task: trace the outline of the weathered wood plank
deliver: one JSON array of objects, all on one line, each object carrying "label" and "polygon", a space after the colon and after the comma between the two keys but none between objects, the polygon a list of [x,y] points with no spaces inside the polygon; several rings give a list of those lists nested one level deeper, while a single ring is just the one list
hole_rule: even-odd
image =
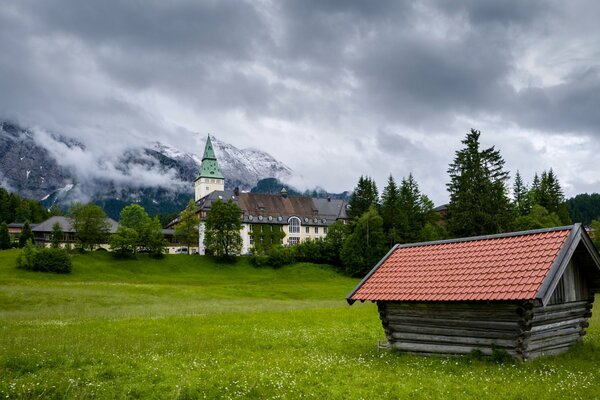
[{"label": "weathered wood plank", "polygon": [[535,326],[541,322],[563,320],[571,319],[574,317],[584,317],[587,311],[584,306],[580,308],[572,309],[568,309],[560,311],[551,312],[543,313],[537,313],[537,312],[533,315],[532,322]]},{"label": "weathered wood plank", "polygon": [[442,325],[428,326],[427,327],[420,325],[395,325],[389,330],[395,332],[418,333],[424,333],[436,335],[455,336],[465,336],[487,338],[510,339],[515,338],[520,335],[529,335],[528,331],[524,332],[516,331],[502,331],[486,329],[464,329],[453,327],[446,327]]},{"label": "weathered wood plank", "polygon": [[432,318],[412,317],[387,316],[387,322],[389,325],[393,324],[398,325],[407,324],[429,326],[442,326],[464,328],[468,328],[491,329],[507,331],[520,331],[522,326],[526,324],[520,321],[510,322],[489,320],[489,321],[468,320],[452,319],[446,319],[442,318],[436,319]]},{"label": "weathered wood plank", "polygon": [[581,336],[577,333],[569,335],[560,336],[553,338],[549,338],[542,340],[530,343],[527,347],[527,351],[531,351],[542,350],[546,348],[552,348],[556,346],[568,345],[575,343]]},{"label": "weathered wood plank", "polygon": [[[492,351],[491,348],[474,346],[444,344],[418,343],[395,342],[390,345],[399,350],[417,353],[454,354],[467,354],[475,350],[479,350],[484,354],[491,355]],[[517,352],[513,349],[506,349],[507,353],[513,356],[518,356]]]},{"label": "weathered wood plank", "polygon": [[400,332],[395,332],[391,335],[395,342],[396,341],[410,342],[414,343],[419,342],[428,343],[451,344],[486,346],[496,345],[497,346],[515,348],[517,345],[517,338],[515,337],[511,339],[485,338],[464,336],[465,337],[457,336],[431,335],[426,332],[419,334]]},{"label": "weathered wood plank", "polygon": [[552,323],[550,323],[541,325],[531,326],[531,332],[545,331],[550,330],[555,330],[562,327],[573,326],[579,326],[585,322],[585,318],[576,318]]},{"label": "weathered wood plank", "polygon": [[529,338],[529,342],[537,341],[538,340],[561,336],[568,335],[576,333],[580,335],[583,330],[579,327],[569,326],[564,328],[556,330],[540,331],[534,332],[530,334]]},{"label": "weathered wood plank", "polygon": [[548,305],[544,307],[538,306],[540,307],[534,307],[534,312],[537,312],[537,310],[544,310],[548,312],[559,311],[564,309],[568,309],[574,307],[578,308],[579,307],[584,307],[588,305],[590,303],[586,300],[582,300],[584,301],[577,301],[565,303],[550,305]]}]

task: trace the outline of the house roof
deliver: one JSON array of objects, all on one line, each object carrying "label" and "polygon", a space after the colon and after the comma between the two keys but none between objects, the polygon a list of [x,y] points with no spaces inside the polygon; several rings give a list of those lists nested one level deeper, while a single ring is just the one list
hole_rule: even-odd
[{"label": "house roof", "polygon": [[346,219],[346,202],[339,199],[313,198],[301,196],[284,196],[280,194],[240,193],[236,196],[233,191],[215,191],[196,202],[200,210],[207,211],[217,199],[224,201],[231,199],[239,205],[243,214],[243,222],[250,223],[288,224],[288,219],[293,216],[300,218],[303,225],[329,225],[340,219]]},{"label": "house roof", "polygon": [[584,252],[597,284],[600,273],[600,256],[580,223],[572,226],[489,236],[395,246],[357,286],[346,299],[351,305],[355,300],[388,301],[499,301],[539,299],[546,304],[575,251]]},{"label": "house roof", "polygon": [[[75,232],[72,226],[72,221],[70,218],[61,216],[53,216],[32,228],[32,232],[52,232],[52,228],[54,224],[58,222],[60,226],[62,231],[66,233],[71,233]],[[118,227],[118,223],[114,220],[110,218],[106,218],[110,226],[108,231],[111,233],[115,233]]]}]

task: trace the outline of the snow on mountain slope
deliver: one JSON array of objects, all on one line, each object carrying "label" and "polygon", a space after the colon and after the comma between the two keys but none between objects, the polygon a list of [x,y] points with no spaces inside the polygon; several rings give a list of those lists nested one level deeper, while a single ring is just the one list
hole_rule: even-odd
[{"label": "snow on mountain slope", "polygon": [[[138,148],[127,149],[121,154],[110,154],[98,157],[98,149],[93,153],[80,142],[60,135],[26,129],[12,123],[0,121],[0,185],[27,197],[39,199],[49,203],[67,203],[73,200],[96,200],[115,199],[119,201],[147,201],[158,204],[189,197],[193,192],[193,184],[200,166],[204,144],[193,154],[159,143],[141,143]],[[267,153],[254,149],[241,149],[212,137],[213,144],[222,171],[226,179],[226,188],[240,187],[245,190],[251,189],[260,179],[274,177],[284,181],[293,175],[291,169]]]}]

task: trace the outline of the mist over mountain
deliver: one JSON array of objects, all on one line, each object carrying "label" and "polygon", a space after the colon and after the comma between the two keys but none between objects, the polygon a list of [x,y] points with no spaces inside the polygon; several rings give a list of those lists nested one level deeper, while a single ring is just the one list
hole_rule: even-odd
[{"label": "mist over mountain", "polygon": [[[133,202],[141,203],[151,213],[179,211],[193,196],[193,183],[200,165],[203,148],[184,150],[158,142],[139,143],[139,147],[129,147],[117,154],[94,148],[93,151],[75,139],[37,129],[31,129],[3,120],[0,124],[0,185],[25,197],[39,200],[48,206],[55,203],[65,205],[75,200],[98,202],[114,217],[123,205]],[[255,149],[239,149],[210,135],[224,176],[226,189],[238,188],[249,191],[260,179],[272,177],[284,181],[293,176],[291,169],[265,152]]]}]

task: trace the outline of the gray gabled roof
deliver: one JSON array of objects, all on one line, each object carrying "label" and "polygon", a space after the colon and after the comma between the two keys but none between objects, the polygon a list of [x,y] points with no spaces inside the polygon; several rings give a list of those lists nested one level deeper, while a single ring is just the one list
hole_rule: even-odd
[{"label": "gray gabled roof", "polygon": [[347,219],[346,208],[347,202],[339,199],[315,198],[300,196],[290,196],[278,194],[248,193],[240,193],[236,195],[234,191],[227,190],[212,192],[196,202],[199,210],[208,211],[216,200],[226,202],[231,199],[241,208],[244,222],[253,223],[287,224],[290,217],[300,217],[302,225],[319,225],[326,226],[332,224],[339,219]]},{"label": "gray gabled roof", "polygon": [[[74,233],[75,231],[72,226],[72,222],[71,218],[62,216],[53,216],[32,228],[32,232],[47,233],[52,232],[52,228],[55,223],[59,223],[62,231],[66,233]],[[106,218],[110,226],[109,233],[115,233],[119,225],[116,221],[110,218]]]}]

